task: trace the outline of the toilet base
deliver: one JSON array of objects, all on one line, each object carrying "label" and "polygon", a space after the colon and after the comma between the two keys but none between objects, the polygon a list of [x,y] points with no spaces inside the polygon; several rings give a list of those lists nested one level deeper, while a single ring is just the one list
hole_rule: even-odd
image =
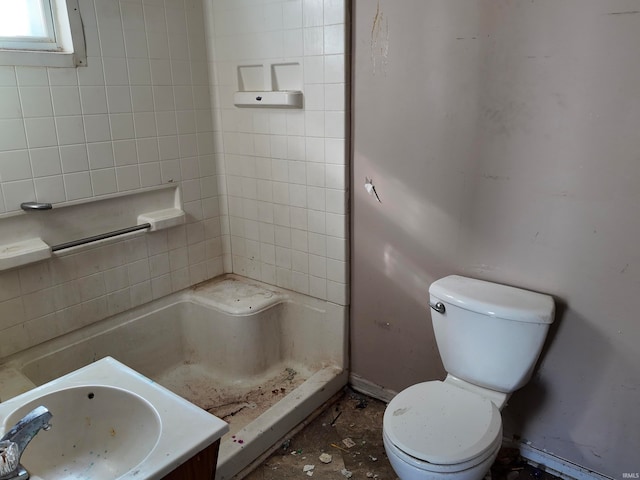
[{"label": "toilet base", "polygon": [[[489,470],[496,458],[500,448],[500,443],[493,453],[484,460],[478,464],[464,470],[459,471],[455,471],[455,464],[448,468],[443,468],[444,471],[431,471],[426,468],[428,466],[427,462],[422,462],[409,456],[395,447],[384,434],[383,441],[387,456],[395,472],[400,480],[481,480]],[[417,467],[420,462],[425,468]]]}]

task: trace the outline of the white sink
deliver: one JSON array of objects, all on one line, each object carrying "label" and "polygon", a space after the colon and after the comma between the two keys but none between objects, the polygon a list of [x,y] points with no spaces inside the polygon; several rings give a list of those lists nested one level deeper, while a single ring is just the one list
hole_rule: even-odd
[{"label": "white sink", "polygon": [[32,400],[11,414],[5,421],[5,425],[12,426],[33,409],[41,405],[56,413],[50,423],[52,427],[48,432],[41,432],[31,441],[22,457],[22,463],[30,474],[45,478],[80,478],[90,472],[92,478],[111,478],[121,476],[143,461],[157,444],[161,431],[161,422],[158,413],[150,403],[134,393],[114,387],[91,385],[63,389]]},{"label": "white sink", "polygon": [[159,479],[220,438],[229,429],[225,422],[199,408],[111,358],[108,357],[0,404],[0,437],[29,412],[40,405],[45,406],[52,414],[51,429],[39,432],[27,447],[20,461],[34,480],[51,480],[65,478],[90,478],[94,480],[134,479],[141,480]]}]

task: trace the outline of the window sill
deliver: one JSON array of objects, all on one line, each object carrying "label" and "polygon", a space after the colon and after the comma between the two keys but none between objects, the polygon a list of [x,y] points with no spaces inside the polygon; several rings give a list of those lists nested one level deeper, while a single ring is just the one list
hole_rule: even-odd
[{"label": "window sill", "polygon": [[86,58],[82,58],[74,53],[64,52],[50,52],[28,51],[20,51],[0,50],[0,65],[31,66],[54,67],[74,67],[86,65]]}]

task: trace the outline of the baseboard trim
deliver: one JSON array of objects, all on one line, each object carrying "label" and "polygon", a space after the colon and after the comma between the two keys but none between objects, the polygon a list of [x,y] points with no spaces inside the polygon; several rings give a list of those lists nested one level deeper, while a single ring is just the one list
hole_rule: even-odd
[{"label": "baseboard trim", "polygon": [[351,373],[349,376],[349,383],[352,388],[357,391],[364,394],[387,403],[395,396],[398,392],[385,388],[368,380],[367,380],[356,374]]},{"label": "baseboard trim", "polygon": [[519,450],[520,454],[528,463],[554,475],[567,480],[613,480],[612,477],[604,475],[537,448],[525,443],[518,442],[505,438],[503,441],[503,446],[514,448]]}]

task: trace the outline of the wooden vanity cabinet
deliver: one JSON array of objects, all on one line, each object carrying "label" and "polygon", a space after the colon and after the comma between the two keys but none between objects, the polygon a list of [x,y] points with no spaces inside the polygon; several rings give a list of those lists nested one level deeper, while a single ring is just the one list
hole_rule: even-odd
[{"label": "wooden vanity cabinet", "polygon": [[163,480],[214,480],[215,476],[218,455],[220,444],[220,439],[191,458],[164,477]]}]

